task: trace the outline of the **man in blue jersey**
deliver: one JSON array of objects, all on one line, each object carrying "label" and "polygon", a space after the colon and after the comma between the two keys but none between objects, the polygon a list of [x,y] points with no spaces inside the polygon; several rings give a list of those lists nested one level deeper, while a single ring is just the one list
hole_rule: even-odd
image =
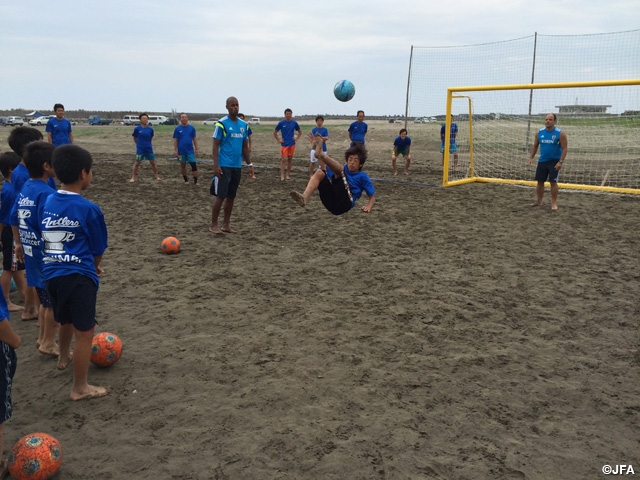
[{"label": "man in blue jersey", "polygon": [[[456,142],[456,137],[458,132],[458,128],[457,123],[453,122],[454,118],[452,114],[451,119],[450,138],[449,153],[453,154],[454,168],[457,172],[458,162],[458,153]],[[443,164],[444,166],[444,149],[446,134],[446,124],[442,124],[440,130],[441,146],[440,153],[442,153]]]},{"label": "man in blue jersey", "polygon": [[58,103],[54,105],[55,118],[51,118],[47,123],[45,130],[47,133],[48,142],[53,144],[55,146],[74,143],[74,139],[72,134],[72,130],[70,121],[64,117],[65,108],[62,104]]},{"label": "man in blue jersey", "polygon": [[545,116],[545,127],[539,130],[530,152],[529,165],[533,165],[533,159],[540,145],[540,154],[536,170],[535,179],[537,182],[536,192],[537,200],[531,206],[541,206],[544,193],[544,185],[548,178],[550,183],[551,201],[551,209],[554,211],[558,209],[557,203],[558,189],[557,183],[560,170],[567,154],[567,147],[568,143],[566,133],[556,126],[557,119],[556,114],[552,113]]},{"label": "man in blue jersey", "polygon": [[188,115],[185,113],[181,113],[179,118],[181,123],[175,128],[173,136],[174,142],[174,155],[180,160],[181,172],[186,185],[188,182],[186,167],[186,162],[190,164],[195,185],[197,185],[198,173],[197,167],[198,143],[196,136],[196,131],[194,127],[188,123]]},{"label": "man in blue jersey", "polygon": [[[302,134],[302,132],[297,121],[293,119],[292,109],[288,108],[284,112],[285,118],[278,123],[275,128],[273,133],[274,137],[281,145],[280,151],[281,159],[281,165],[280,170],[282,182],[285,178],[285,169],[286,171],[286,179],[289,180],[292,168],[293,158],[295,151],[295,146]],[[282,138],[278,137],[278,132],[281,132]]]},{"label": "man in blue jersey", "polygon": [[149,124],[149,117],[147,113],[143,113],[139,115],[140,125],[135,127],[132,135],[134,142],[136,145],[136,154],[130,183],[134,183],[142,160],[148,160],[151,167],[154,173],[156,180],[160,180],[158,169],[155,160],[152,144],[152,140],[154,136],[154,130]]},{"label": "man in blue jersey", "polygon": [[357,113],[357,121],[352,122],[348,130],[349,137],[351,141],[351,145],[352,147],[355,143],[359,143],[364,146],[365,142],[365,136],[368,131],[368,125],[364,122],[365,114],[363,110],[359,110]]},{"label": "man in blue jersey", "polygon": [[[239,103],[236,97],[229,97],[226,101],[226,107],[228,114],[216,122],[213,134],[213,149],[212,153],[214,174],[209,192],[216,197],[212,207],[212,219],[209,231],[214,234],[219,235],[238,232],[230,226],[230,220],[234,203],[241,177],[242,159],[252,169],[249,146],[248,127],[247,123],[238,117]],[[218,219],[220,212],[224,206],[224,213],[222,226],[218,227]]]}]

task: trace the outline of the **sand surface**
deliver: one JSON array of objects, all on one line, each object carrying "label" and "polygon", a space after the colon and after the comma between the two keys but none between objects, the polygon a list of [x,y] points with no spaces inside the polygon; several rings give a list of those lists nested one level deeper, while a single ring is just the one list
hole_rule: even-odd
[{"label": "sand surface", "polygon": [[[389,152],[400,125],[378,124],[371,133],[371,158],[365,168],[375,180],[377,204],[369,215],[355,209],[341,217],[332,217],[315,196],[303,210],[289,196],[289,190],[305,188],[308,163],[307,142],[299,144],[292,181],[279,182],[278,149],[270,131],[255,132],[254,147],[257,180],[243,178],[231,223],[240,233],[214,236],[208,232],[212,199],[207,191],[212,171],[210,130],[199,125],[201,186],[184,185],[172,153],[170,131],[156,136],[155,145],[162,181],[156,182],[145,164],[135,184],[129,184],[134,149],[129,127],[112,127],[76,138],[95,155],[94,182],[85,195],[103,208],[109,231],[109,247],[102,262],[105,271],[98,297],[98,331],[115,332],[125,342],[122,359],[109,369],[90,368],[90,382],[114,387],[106,399],[70,402],[71,370],[57,371],[55,360],[36,351],[37,326],[12,315],[12,324],[23,339],[14,389],[14,417],[4,425],[5,453],[23,435],[40,430],[58,437],[64,453],[59,479],[507,479],[600,478],[603,464],[633,464],[639,473],[640,399],[638,214],[640,198],[560,191],[560,210],[552,214],[547,193],[544,207],[531,208],[535,193],[530,188],[477,184],[445,189],[427,186],[441,182],[437,125],[418,126],[430,134],[415,142],[411,176],[392,177]],[[170,235],[182,240],[182,253],[170,257],[159,252],[160,241]],[[346,127],[333,126],[330,153],[344,151]]]}]

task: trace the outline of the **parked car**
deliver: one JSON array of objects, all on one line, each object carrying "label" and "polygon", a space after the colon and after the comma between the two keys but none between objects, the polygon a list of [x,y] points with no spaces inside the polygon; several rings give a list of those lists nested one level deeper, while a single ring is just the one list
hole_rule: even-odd
[{"label": "parked car", "polygon": [[254,117],[250,119],[248,123],[252,125],[260,125],[260,118],[258,117]]},{"label": "parked car", "polygon": [[5,126],[6,126],[8,121],[8,117],[4,116],[0,116],[0,125]]},{"label": "parked car", "polygon": [[160,124],[165,125],[177,125],[179,124],[179,120],[176,118],[168,118]]},{"label": "parked car", "polygon": [[22,118],[17,116],[9,116],[7,120],[6,126],[7,125],[16,126],[20,126],[24,125],[24,122]]},{"label": "parked car", "polygon": [[46,125],[49,119],[55,117],[55,115],[45,115],[43,116],[37,117],[30,120],[28,121],[29,125],[33,126],[37,126]]},{"label": "parked car", "polygon": [[217,118],[212,118],[214,117],[207,119],[204,122],[203,120],[203,125],[216,125],[214,124],[220,120]]},{"label": "parked car", "polygon": [[138,115],[125,115],[123,118],[123,125],[127,125],[129,126],[136,125],[140,125],[140,120]]},{"label": "parked car", "polygon": [[393,123],[400,124],[404,123],[404,120],[400,118],[396,118]]},{"label": "parked car", "polygon": [[108,119],[102,118],[98,115],[93,115],[89,116],[88,121],[89,125],[108,125],[112,123],[113,121],[112,119]]}]

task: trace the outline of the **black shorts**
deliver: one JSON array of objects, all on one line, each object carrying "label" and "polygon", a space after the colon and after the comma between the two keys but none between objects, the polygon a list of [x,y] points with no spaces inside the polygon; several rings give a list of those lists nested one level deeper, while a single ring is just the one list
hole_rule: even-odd
[{"label": "black shorts", "polygon": [[12,271],[25,270],[25,264],[17,261],[14,254],[13,233],[11,227],[6,224],[1,234],[3,261],[3,270]]},{"label": "black shorts", "polygon": [[220,167],[223,175],[219,178],[214,176],[210,188],[210,194],[222,198],[234,198],[236,197],[241,178],[241,168]]},{"label": "black shorts", "polygon": [[2,342],[0,342],[0,372],[2,372],[0,375],[0,425],[10,418],[11,418],[12,412],[12,403],[11,398],[12,386],[12,382],[17,366],[17,357],[14,349]]},{"label": "black shorts", "polygon": [[335,215],[340,215],[345,213],[352,208],[352,203],[342,177],[336,174],[330,179],[326,176],[320,183],[318,187],[319,196],[325,208]]},{"label": "black shorts", "polygon": [[81,274],[71,274],[69,275],[54,277],[46,282],[47,288],[54,314],[55,321],[62,325],[72,323],[75,329],[81,331],[91,331],[95,326],[96,306],[96,302],[98,287],[91,278]]},{"label": "black shorts", "polygon": [[550,160],[552,161],[539,162],[536,169],[535,180],[539,182],[546,182],[548,177],[549,182],[553,183],[558,181],[559,169],[558,171],[555,167],[559,160]]}]

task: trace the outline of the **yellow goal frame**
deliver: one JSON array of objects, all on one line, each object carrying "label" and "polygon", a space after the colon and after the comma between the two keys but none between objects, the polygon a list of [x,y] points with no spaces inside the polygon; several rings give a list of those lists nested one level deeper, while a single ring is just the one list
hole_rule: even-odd
[{"label": "yellow goal frame", "polygon": [[[618,80],[581,82],[498,85],[451,87],[447,88],[445,139],[445,145],[450,145],[451,114],[453,98],[467,98],[469,107],[470,163],[468,177],[464,179],[449,181],[450,148],[444,148],[443,183],[443,187],[455,186],[474,182],[489,183],[497,183],[532,186],[536,186],[537,182],[533,180],[523,180],[503,179],[487,177],[476,177],[474,171],[473,144],[473,123],[472,100],[470,96],[457,94],[457,92],[489,91],[494,90],[527,90],[561,88],[577,88],[640,85],[640,79],[632,79],[628,80]],[[559,188],[582,190],[591,190],[603,192],[631,194],[640,194],[640,189],[590,185],[558,183]]]}]

